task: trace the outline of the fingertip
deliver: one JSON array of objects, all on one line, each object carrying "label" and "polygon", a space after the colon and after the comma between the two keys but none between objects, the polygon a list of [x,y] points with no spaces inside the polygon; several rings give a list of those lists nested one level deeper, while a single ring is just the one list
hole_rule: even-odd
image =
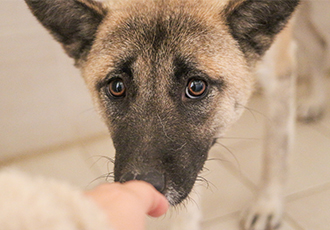
[{"label": "fingertip", "polygon": [[135,190],[140,196],[146,206],[146,214],[153,217],[158,217],[164,215],[167,211],[169,207],[169,204],[167,200],[164,195],[159,192],[150,184],[144,181],[130,181],[123,184]]},{"label": "fingertip", "polygon": [[159,200],[155,200],[155,204],[154,208],[151,209],[148,213],[149,216],[155,217],[159,217],[163,215],[167,212],[169,208],[169,204],[167,200],[164,195],[156,191],[158,194],[157,193],[158,198],[155,198]]}]

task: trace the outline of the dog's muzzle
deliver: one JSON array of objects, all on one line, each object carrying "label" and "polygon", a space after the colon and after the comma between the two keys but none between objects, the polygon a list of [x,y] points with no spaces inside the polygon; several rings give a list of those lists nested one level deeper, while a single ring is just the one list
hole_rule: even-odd
[{"label": "dog's muzzle", "polygon": [[133,180],[139,180],[147,182],[154,186],[156,190],[160,192],[161,193],[164,191],[165,187],[165,176],[159,172],[157,171],[151,171],[144,173],[128,172],[122,175],[120,178],[119,182],[122,183]]}]

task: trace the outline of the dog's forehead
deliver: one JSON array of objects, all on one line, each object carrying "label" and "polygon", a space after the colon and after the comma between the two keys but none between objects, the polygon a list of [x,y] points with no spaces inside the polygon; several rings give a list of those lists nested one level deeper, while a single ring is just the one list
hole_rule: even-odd
[{"label": "dog's forehead", "polygon": [[121,9],[111,10],[101,27],[100,32],[98,36],[102,42],[107,44],[115,49],[118,48],[122,50],[126,49],[136,53],[142,53],[147,51],[167,52],[176,51],[183,47],[188,47],[190,52],[193,52],[194,47],[203,45],[203,43],[210,39],[210,35],[215,26],[214,19],[218,20],[216,24],[220,24],[219,15],[208,9],[203,14],[191,6],[180,6],[156,2],[150,2],[147,7],[142,4],[136,4],[127,8]]},{"label": "dog's forehead", "polygon": [[155,76],[160,77],[166,73],[173,72],[179,62],[176,60],[185,60],[187,64],[198,63],[201,70],[208,71],[214,71],[208,76],[217,78],[222,71],[221,68],[227,66],[231,66],[226,63],[221,64],[223,59],[225,63],[231,55],[236,57],[240,56],[232,46],[229,52],[228,46],[228,42],[232,44],[233,40],[228,31],[226,24],[220,16],[221,7],[215,4],[211,7],[207,5],[200,4],[205,1],[192,0],[187,2],[183,0],[177,1],[157,1],[147,0],[137,3],[133,3],[123,7],[111,8],[109,13],[100,27],[92,49],[89,56],[90,61],[88,66],[95,69],[98,73],[93,72],[93,76],[86,76],[95,78],[90,82],[95,82],[103,78],[121,63],[125,63],[128,60],[134,60],[135,65],[144,68],[139,70],[146,75],[142,79],[147,79]]}]

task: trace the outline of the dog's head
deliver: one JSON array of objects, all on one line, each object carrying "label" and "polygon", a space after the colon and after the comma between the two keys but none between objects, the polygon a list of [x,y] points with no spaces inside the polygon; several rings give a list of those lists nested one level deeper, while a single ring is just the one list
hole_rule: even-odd
[{"label": "dog's head", "polygon": [[144,180],[152,184],[167,197],[171,204],[178,204],[190,193],[198,174],[202,169],[209,150],[217,137],[222,134],[240,116],[250,94],[253,82],[250,72],[254,64],[270,46],[276,34],[281,31],[297,4],[299,0],[260,0],[230,1],[226,3],[219,1],[187,0],[145,0],[122,1],[116,4],[98,2],[91,0],[26,0],[33,13],[63,46],[68,55],[75,59],[92,94],[96,105],[108,127],[116,149],[115,166],[115,180],[122,182],[133,179]]}]

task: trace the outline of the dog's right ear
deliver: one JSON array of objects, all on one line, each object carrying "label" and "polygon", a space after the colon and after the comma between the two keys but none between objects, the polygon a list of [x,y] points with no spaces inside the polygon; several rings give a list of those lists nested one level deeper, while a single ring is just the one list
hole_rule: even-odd
[{"label": "dog's right ear", "polygon": [[32,12],[34,14],[44,27],[48,29],[56,40],[62,44],[67,54],[77,62],[85,57],[91,48],[98,27],[107,13],[106,8],[99,2],[92,0],[25,0]]},{"label": "dog's right ear", "polygon": [[228,25],[230,32],[239,45],[248,60],[252,61],[261,57],[271,45],[276,35],[284,28],[300,1],[301,0],[230,0],[221,15],[224,16],[227,26]]}]

